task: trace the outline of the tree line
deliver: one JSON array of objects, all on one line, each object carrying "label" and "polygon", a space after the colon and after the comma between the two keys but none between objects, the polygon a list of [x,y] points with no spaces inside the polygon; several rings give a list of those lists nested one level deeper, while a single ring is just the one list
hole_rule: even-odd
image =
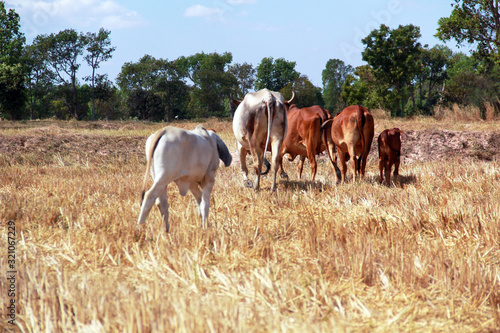
[{"label": "tree line", "polygon": [[[316,87],[306,76],[295,69],[296,63],[282,58],[266,57],[257,65],[233,63],[232,53],[200,53],[171,60],[145,55],[136,62],[128,62],[123,65],[115,83],[99,70],[102,63],[112,58],[115,49],[110,40],[110,31],[101,28],[97,33],[84,33],[69,29],[50,34],[37,36],[29,46],[21,30],[19,15],[13,10],[6,11],[4,2],[0,0],[0,116],[11,120],[50,118],[85,120],[108,119],[133,119],[159,121],[212,117],[230,117],[234,110],[229,97],[243,98],[248,91],[266,88],[291,96],[292,89],[296,94],[296,104],[301,107],[319,104],[334,113],[349,105],[356,104],[388,110],[392,116],[432,115],[437,106],[474,105],[483,110],[488,103],[499,110],[500,76],[499,38],[500,21],[497,3],[491,0],[456,0],[450,17],[440,19],[436,36],[443,41],[455,40],[458,45],[474,44],[476,48],[470,55],[454,51],[443,45],[428,46],[420,43],[420,28],[411,24],[392,29],[383,24],[363,39],[362,58],[367,64],[356,68],[338,59],[329,59],[322,72],[322,87]],[[77,74],[83,64],[90,69],[91,75],[79,80]]]}]

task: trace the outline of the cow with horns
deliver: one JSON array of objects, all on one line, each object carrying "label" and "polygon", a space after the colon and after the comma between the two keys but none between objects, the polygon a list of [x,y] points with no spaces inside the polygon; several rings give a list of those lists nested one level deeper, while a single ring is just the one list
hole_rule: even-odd
[{"label": "cow with horns", "polygon": [[[265,158],[265,153],[270,145],[272,153],[272,169],[274,174],[272,191],[276,191],[276,177],[279,164],[280,150],[284,139],[286,135],[288,126],[286,113],[287,109],[294,100],[295,93],[289,101],[285,101],[283,95],[278,92],[271,91],[266,88],[256,92],[247,94],[242,101],[232,99],[233,103],[238,105],[234,115],[233,124],[233,131],[237,142],[242,172],[244,176],[244,180],[245,186],[259,190],[262,164],[266,163],[266,171],[262,174],[266,174],[269,170],[269,164]],[[246,157],[249,152],[253,156],[255,174],[254,183],[248,179],[248,169],[246,165]]]}]

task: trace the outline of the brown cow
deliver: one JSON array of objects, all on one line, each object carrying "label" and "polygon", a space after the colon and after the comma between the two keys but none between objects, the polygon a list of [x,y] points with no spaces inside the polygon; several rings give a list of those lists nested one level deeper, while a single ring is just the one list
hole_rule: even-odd
[{"label": "brown cow", "polygon": [[288,126],[288,131],[281,148],[281,152],[279,161],[280,177],[287,178],[289,177],[283,169],[282,160],[284,155],[288,153],[290,156],[289,160],[292,161],[298,156],[300,156],[300,161],[297,168],[300,180],[303,169],[303,164],[307,156],[311,165],[311,181],[313,181],[317,172],[317,164],[315,156],[327,148],[322,143],[323,136],[321,128],[321,124],[332,118],[329,111],[317,105],[300,109],[295,105],[291,105],[287,112]]},{"label": "brown cow", "polygon": [[407,135],[402,131],[398,128],[384,130],[378,137],[379,164],[380,176],[380,183],[384,182],[384,170],[385,172],[385,178],[387,186],[390,186],[391,182],[391,176],[390,176],[392,165],[395,165],[394,172],[394,178],[397,178],[399,171],[400,160],[401,138],[406,141]]},{"label": "brown cow", "polygon": [[[322,124],[322,129],[331,129],[328,132],[327,148],[330,159],[337,173],[337,180],[344,183],[347,169],[346,161],[352,158],[352,164],[354,171],[354,180],[359,174],[364,178],[367,158],[374,136],[374,120],[367,108],[357,105],[353,105],[347,107],[338,115]],[[339,176],[338,168],[336,164],[336,158],[333,149],[336,145],[341,165],[341,180]]]}]

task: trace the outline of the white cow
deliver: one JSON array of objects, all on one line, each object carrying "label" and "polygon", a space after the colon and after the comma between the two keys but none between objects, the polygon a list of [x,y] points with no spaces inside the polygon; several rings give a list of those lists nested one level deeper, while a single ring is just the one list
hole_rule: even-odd
[{"label": "white cow", "polygon": [[[202,222],[202,227],[206,228],[208,220],[210,197],[215,181],[216,171],[219,166],[219,158],[227,168],[231,163],[232,157],[227,147],[220,137],[213,131],[208,131],[199,124],[194,130],[186,130],[169,126],[157,131],[148,138],[146,144],[146,150],[147,164],[142,195],[141,211],[138,220],[139,225],[143,225],[156,199],[167,230],[170,230],[167,194],[167,185],[172,182],[176,182],[180,194],[184,197],[189,189],[196,199]],[[146,192],[149,170],[154,181],[151,188]]]},{"label": "white cow", "polygon": [[[267,89],[263,89],[254,93],[248,93],[242,101],[232,100],[238,106],[235,112],[233,122],[233,131],[237,141],[241,165],[241,169],[244,175],[245,186],[249,187],[253,186],[255,190],[259,190],[260,184],[260,178],[263,161],[267,162],[265,159],[265,153],[268,149],[269,144],[271,145],[272,155],[272,166],[274,175],[272,191],[276,191],[276,175],[278,170],[280,149],[287,132],[287,108],[293,101],[295,94],[290,101],[285,101],[282,94],[278,92],[274,92]],[[246,165],[246,156],[249,152],[252,155],[254,163],[255,177],[255,185],[248,178],[248,169]],[[267,163],[267,170],[264,174],[270,169]]]}]

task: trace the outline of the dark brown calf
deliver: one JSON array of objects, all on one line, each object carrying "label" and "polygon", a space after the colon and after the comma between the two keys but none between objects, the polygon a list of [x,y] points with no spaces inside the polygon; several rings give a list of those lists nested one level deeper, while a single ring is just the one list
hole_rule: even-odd
[{"label": "dark brown calf", "polygon": [[400,160],[401,138],[406,141],[407,135],[398,128],[384,130],[378,137],[379,162],[380,178],[380,183],[384,182],[384,172],[385,174],[385,180],[388,187],[391,183],[391,169],[394,164],[394,177],[397,178],[399,171]]}]

